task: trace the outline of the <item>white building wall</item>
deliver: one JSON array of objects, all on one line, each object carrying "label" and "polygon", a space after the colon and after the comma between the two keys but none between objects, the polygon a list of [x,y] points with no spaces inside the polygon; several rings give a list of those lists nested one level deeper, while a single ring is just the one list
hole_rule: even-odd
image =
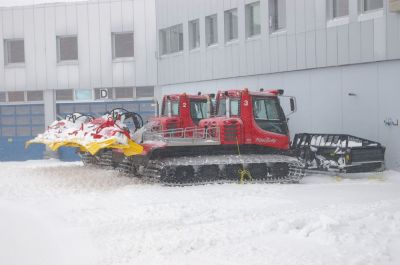
[{"label": "white building wall", "polygon": [[[200,91],[204,93],[214,93],[219,90],[247,87],[254,92],[260,88],[271,89],[281,88],[285,89],[285,94],[296,96],[298,110],[294,115],[290,116],[289,125],[292,137],[297,132],[340,133],[350,134],[378,141],[387,146],[387,166],[400,168],[400,143],[399,139],[400,127],[386,127],[384,121],[388,119],[400,120],[400,106],[397,101],[400,96],[399,86],[400,82],[400,60],[381,62],[306,70],[250,76],[168,85],[163,86],[162,94],[166,94],[186,92],[193,93]],[[289,104],[283,100],[282,105],[288,108]],[[353,92],[355,96],[348,95]]]},{"label": "white building wall", "polygon": [[[308,69],[333,66],[354,64],[386,60],[400,59],[400,15],[389,11],[388,0],[384,0],[384,9],[366,14],[360,14],[357,0],[349,0],[350,4],[348,22],[333,24],[328,22],[325,0],[286,0],[286,11],[287,23],[286,30],[270,34],[268,22],[268,0],[260,0],[261,18],[261,35],[246,40],[245,29],[245,4],[255,2],[254,0],[193,0],[189,1],[175,0],[156,0],[157,10],[157,28],[161,29],[177,24],[183,23],[184,33],[184,51],[179,53],[161,56],[159,60],[159,81],[160,85],[206,80]],[[234,8],[238,8],[239,37],[237,42],[226,44],[224,38],[224,11]],[[205,16],[218,13],[218,46],[206,47],[204,31]],[[193,51],[188,50],[188,21],[200,18],[201,44],[200,49]]]},{"label": "white building wall", "polygon": [[[157,63],[155,55],[155,13],[154,0],[100,0],[96,1],[89,1],[31,6],[0,9],[0,39],[19,38],[25,38],[25,64],[21,66],[5,66],[4,62],[3,41],[0,41],[0,91],[90,88],[128,86],[155,86],[157,79]],[[135,56],[133,60],[112,60],[111,32],[134,31]],[[56,37],[60,35],[78,35],[78,63],[57,63],[57,50]]]}]

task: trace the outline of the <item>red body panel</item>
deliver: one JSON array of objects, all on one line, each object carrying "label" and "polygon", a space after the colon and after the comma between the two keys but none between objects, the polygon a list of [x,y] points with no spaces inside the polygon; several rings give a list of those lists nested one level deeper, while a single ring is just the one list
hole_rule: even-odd
[{"label": "red body panel", "polygon": [[200,95],[198,96],[184,94],[178,94],[163,96],[162,109],[166,109],[167,99],[168,97],[170,101],[179,102],[179,113],[168,117],[167,113],[163,113],[163,115],[159,117],[156,117],[151,120],[154,124],[154,127],[158,126],[160,128],[156,130],[167,130],[174,129],[195,127],[197,126],[194,122],[191,116],[190,109],[190,101],[194,99],[199,99],[206,100],[208,97]]},{"label": "red body panel", "polygon": [[[236,116],[232,115],[230,118],[224,117],[218,117],[205,119],[200,122],[199,127],[210,127],[214,126],[220,128],[221,144],[247,144],[264,146],[282,150],[286,150],[289,149],[290,140],[288,135],[284,135],[278,134],[261,129],[254,120],[252,96],[277,97],[277,93],[273,93],[276,91],[268,92],[251,93],[246,89],[242,90],[231,90],[226,92],[231,99],[240,99],[240,116]],[[217,95],[217,102],[225,99],[225,93],[219,92]],[[236,139],[231,139],[234,137],[225,137],[228,135],[232,136],[232,135],[236,130]]]}]

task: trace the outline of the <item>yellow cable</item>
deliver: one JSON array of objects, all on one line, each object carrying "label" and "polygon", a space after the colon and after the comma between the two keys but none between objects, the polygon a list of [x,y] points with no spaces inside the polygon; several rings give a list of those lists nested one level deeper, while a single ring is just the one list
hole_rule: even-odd
[{"label": "yellow cable", "polygon": [[[242,167],[242,169],[239,169],[238,172],[240,176],[240,184],[243,184],[245,180],[246,176],[249,181],[250,181],[254,180],[253,179],[251,175],[251,173],[247,168],[246,170],[243,162]],[[237,147],[238,151],[238,155],[241,156],[239,144],[237,136],[236,138]]]}]

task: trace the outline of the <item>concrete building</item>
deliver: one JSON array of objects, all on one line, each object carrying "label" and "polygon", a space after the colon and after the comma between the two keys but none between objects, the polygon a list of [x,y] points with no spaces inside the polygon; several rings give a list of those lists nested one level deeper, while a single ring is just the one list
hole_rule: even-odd
[{"label": "concrete building", "polygon": [[400,129],[397,122],[400,117],[400,105],[397,101],[400,95],[400,24],[399,1],[393,0],[195,0],[188,1],[175,0],[156,0],[156,12],[159,48],[158,73],[158,84],[163,94],[180,91],[193,92],[214,92],[219,89],[246,88],[253,90],[274,88],[285,89],[286,93],[297,97],[298,112],[290,118],[291,133],[302,132],[345,133],[380,141],[387,147],[387,163],[389,167],[400,167]]},{"label": "concrete building", "polygon": [[[40,132],[55,119],[57,115],[63,115],[73,112],[91,113],[97,115],[116,107],[123,107],[139,112],[146,117],[154,114],[153,99],[157,77],[156,42],[155,34],[156,26],[154,1],[140,0],[100,0],[5,8],[0,9],[0,84],[0,160],[41,158],[43,154],[42,147],[35,146],[25,151],[22,145],[25,141]],[[68,159],[68,155],[61,153],[61,157]],[[103,98],[99,93],[103,89]]]}]

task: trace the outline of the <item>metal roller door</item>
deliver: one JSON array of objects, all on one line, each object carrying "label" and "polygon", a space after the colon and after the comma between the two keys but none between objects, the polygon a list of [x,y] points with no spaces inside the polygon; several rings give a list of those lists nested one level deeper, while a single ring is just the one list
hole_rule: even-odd
[{"label": "metal roller door", "polygon": [[44,104],[36,104],[34,105],[4,105],[0,106],[0,161],[21,161],[38,159],[42,159],[45,149],[45,147],[41,145],[33,145],[26,149],[25,148],[25,142],[33,138],[39,133],[43,132],[45,127],[44,116]]}]

